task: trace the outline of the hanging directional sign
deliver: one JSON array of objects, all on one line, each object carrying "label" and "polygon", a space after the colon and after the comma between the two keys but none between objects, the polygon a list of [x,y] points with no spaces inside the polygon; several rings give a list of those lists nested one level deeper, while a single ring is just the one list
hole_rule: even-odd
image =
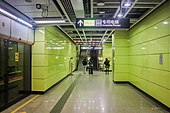
[{"label": "hanging directional sign", "polygon": [[95,50],[99,50],[104,49],[100,46],[95,46],[97,47],[89,46],[82,46],[81,49],[86,50],[94,49]]},{"label": "hanging directional sign", "polygon": [[129,28],[130,26],[130,21],[129,19],[121,18],[123,19],[117,18],[77,18],[76,21],[76,27],[79,28]]}]

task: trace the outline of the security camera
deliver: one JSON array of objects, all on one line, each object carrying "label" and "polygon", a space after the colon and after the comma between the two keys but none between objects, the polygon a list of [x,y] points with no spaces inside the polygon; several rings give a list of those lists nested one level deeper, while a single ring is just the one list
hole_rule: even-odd
[{"label": "security camera", "polygon": [[47,6],[43,4],[36,4],[36,8],[38,9],[42,9],[44,11],[48,10],[48,6]]}]

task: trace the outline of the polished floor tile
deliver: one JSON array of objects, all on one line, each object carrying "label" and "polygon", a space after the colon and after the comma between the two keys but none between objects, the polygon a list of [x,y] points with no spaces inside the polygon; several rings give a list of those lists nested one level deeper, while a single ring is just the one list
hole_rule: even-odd
[{"label": "polished floor tile", "polygon": [[167,113],[169,112],[160,107],[153,101],[137,90],[128,84],[115,84],[112,82],[112,78],[111,74],[109,75],[104,75],[104,72],[94,72],[94,74],[92,75],[87,75],[89,74],[82,75],[78,82],[76,86],[65,105],[61,113]]},{"label": "polished floor tile", "polygon": [[[73,76],[68,77],[62,82],[58,85],[52,88],[47,92],[43,95],[41,95],[31,102],[17,111],[16,113],[26,112],[27,113],[50,113],[51,111],[58,102],[63,96],[70,86],[80,74],[82,74],[81,75],[77,81],[75,86],[73,90],[67,100],[62,110],[61,109],[61,113],[170,113],[161,107],[154,101],[130,85],[128,84],[116,84],[112,82],[112,75],[105,75],[104,72],[99,72],[95,71],[93,75],[89,75],[88,73],[84,74],[83,73],[82,71],[76,71]],[[19,106],[30,99],[36,95],[30,95],[30,96],[26,98],[7,109],[2,112],[3,113],[9,113],[11,112]]]},{"label": "polished floor tile", "polygon": [[[68,88],[72,83],[77,76],[78,74],[76,71],[74,76],[70,76],[66,78],[66,79],[56,86],[52,88],[44,94],[43,94],[39,96],[31,102],[17,111],[16,113],[20,113],[24,112],[29,113],[49,113],[51,111],[58,101],[66,91]],[[34,97],[36,95],[30,95],[30,96],[17,103],[16,104],[1,112],[2,113],[10,113],[20,106],[22,105],[30,99]]]}]

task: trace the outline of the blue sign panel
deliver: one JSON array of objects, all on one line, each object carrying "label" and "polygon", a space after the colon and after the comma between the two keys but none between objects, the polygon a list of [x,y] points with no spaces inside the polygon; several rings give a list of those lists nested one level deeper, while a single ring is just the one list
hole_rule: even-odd
[{"label": "blue sign panel", "polygon": [[76,21],[76,27],[79,28],[129,28],[130,26],[130,21],[129,19],[121,18],[123,19],[117,18],[95,18],[97,19],[91,18],[77,18]]}]

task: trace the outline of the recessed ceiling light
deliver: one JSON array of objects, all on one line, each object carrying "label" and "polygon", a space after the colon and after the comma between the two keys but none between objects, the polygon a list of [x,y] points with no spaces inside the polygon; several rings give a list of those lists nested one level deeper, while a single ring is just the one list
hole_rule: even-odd
[{"label": "recessed ceiling light", "polygon": [[168,24],[168,22],[166,21],[164,22],[162,23],[164,24]]},{"label": "recessed ceiling light", "polygon": [[131,6],[131,4],[129,3],[125,3],[124,6],[127,7]]},{"label": "recessed ceiling light", "polygon": [[105,13],[105,11],[101,11],[98,13],[103,14]]},{"label": "recessed ceiling light", "polygon": [[47,21],[49,20],[45,21],[41,20],[40,21],[36,20],[38,21],[33,21],[37,24],[50,24],[61,23],[65,23],[65,21],[63,20],[59,20]]},{"label": "recessed ceiling light", "polygon": [[157,29],[157,27],[154,27],[154,29]]},{"label": "recessed ceiling light", "polygon": [[122,17],[124,16],[120,13],[116,16],[121,17]]},{"label": "recessed ceiling light", "polygon": [[106,4],[103,2],[99,2],[98,1],[97,6],[104,6]]}]

